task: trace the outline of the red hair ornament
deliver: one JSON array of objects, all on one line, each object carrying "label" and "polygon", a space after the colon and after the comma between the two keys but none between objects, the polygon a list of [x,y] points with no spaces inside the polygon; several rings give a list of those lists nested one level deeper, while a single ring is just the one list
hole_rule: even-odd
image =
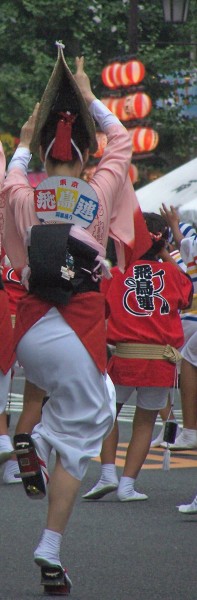
[{"label": "red hair ornament", "polygon": [[72,148],[71,143],[72,125],[76,119],[76,115],[72,115],[68,112],[62,112],[58,113],[61,118],[58,122],[56,131],[55,140],[50,154],[52,158],[65,162],[72,160]]}]

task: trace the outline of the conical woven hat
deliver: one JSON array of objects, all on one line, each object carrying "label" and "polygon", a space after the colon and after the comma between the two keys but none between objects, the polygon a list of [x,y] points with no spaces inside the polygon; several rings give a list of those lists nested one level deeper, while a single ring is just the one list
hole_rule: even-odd
[{"label": "conical woven hat", "polygon": [[46,122],[51,111],[53,108],[53,111],[69,110],[73,113],[78,113],[83,121],[86,129],[89,140],[89,149],[92,154],[97,150],[97,145],[95,123],[88,110],[87,105],[73,76],[65,60],[61,44],[58,48],[58,57],[54,69],[43,94],[40,104],[36,120],[34,132],[30,147],[31,152],[38,152],[40,144],[41,131]]}]

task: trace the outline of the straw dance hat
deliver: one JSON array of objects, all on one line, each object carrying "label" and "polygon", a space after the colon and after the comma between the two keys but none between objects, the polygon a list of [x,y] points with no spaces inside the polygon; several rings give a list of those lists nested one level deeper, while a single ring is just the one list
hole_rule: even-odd
[{"label": "straw dance hat", "polygon": [[96,130],[94,121],[89,112],[87,105],[75,80],[66,62],[63,52],[63,44],[58,42],[58,56],[53,71],[43,94],[40,104],[35,125],[34,133],[31,142],[30,149],[32,153],[38,152],[40,144],[41,131],[47,120],[51,111],[57,111],[66,110],[79,115],[83,121],[89,138],[89,149],[92,154],[97,150]]}]

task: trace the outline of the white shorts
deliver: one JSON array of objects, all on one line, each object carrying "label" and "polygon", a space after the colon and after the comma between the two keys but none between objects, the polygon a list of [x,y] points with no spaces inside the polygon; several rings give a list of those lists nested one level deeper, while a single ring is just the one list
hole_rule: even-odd
[{"label": "white shorts", "polygon": [[135,390],[137,393],[136,406],[148,410],[159,410],[165,408],[167,404],[168,399],[168,395],[170,391],[170,387],[140,387],[136,388],[131,386],[127,386],[115,385],[116,395],[116,400],[117,404],[123,404],[127,402]]},{"label": "white shorts", "polygon": [[8,394],[10,390],[11,378],[11,368],[6,374],[5,376],[1,370],[0,371],[0,414],[1,414],[5,411],[8,399]]},{"label": "white shorts", "polygon": [[116,411],[115,390],[109,376],[105,376],[99,371],[90,355],[76,334],[65,321],[56,308],[52,308],[24,335],[17,347],[17,357],[20,364],[24,367],[26,378],[30,381],[46,391],[49,398],[43,408],[41,422],[34,428],[32,436],[39,447],[39,441],[40,437],[59,453],[64,469],[76,478],[81,480],[85,475],[90,458],[99,455],[104,437],[108,435],[113,426]]}]

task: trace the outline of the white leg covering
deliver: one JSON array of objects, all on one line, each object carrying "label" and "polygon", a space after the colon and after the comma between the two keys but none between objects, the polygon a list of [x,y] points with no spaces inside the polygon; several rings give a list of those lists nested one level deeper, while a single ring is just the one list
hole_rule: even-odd
[{"label": "white leg covering", "polygon": [[74,477],[80,480],[84,477],[90,458],[99,455],[103,439],[111,430],[115,416],[115,396],[113,384],[100,373],[91,357],[75,333],[64,320],[54,307],[26,333],[18,345],[17,356],[19,361],[24,367],[27,379],[46,390],[50,397],[44,406],[41,422],[33,429],[33,437],[39,446],[38,435],[42,438],[59,453],[63,467]]}]

